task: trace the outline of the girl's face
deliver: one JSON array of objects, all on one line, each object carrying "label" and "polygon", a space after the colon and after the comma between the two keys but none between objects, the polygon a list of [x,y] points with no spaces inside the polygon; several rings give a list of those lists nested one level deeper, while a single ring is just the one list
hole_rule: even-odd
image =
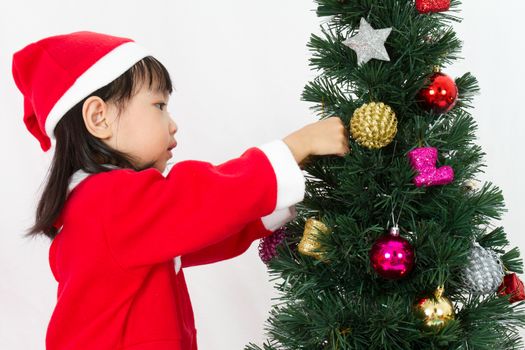
[{"label": "girl's face", "polygon": [[[177,130],[177,126],[167,110],[169,95],[161,92],[149,90],[146,84],[142,84],[136,94],[132,96],[119,116],[116,105],[102,101],[102,112],[95,118],[84,118],[91,133],[100,138],[113,149],[133,155],[138,159],[139,167],[154,162],[153,167],[161,172],[165,170],[167,161],[173,156],[170,149],[176,146],[174,135]],[[84,108],[88,117],[90,108],[85,103]],[[91,129],[87,124],[92,122]],[[89,99],[99,97],[93,96]],[[99,109],[94,107],[95,111]]]}]

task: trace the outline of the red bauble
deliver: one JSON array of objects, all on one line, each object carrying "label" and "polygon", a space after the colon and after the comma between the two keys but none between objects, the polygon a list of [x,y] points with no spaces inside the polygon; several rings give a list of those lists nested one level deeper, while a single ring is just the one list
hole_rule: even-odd
[{"label": "red bauble", "polygon": [[525,290],[524,286],[522,282],[514,272],[509,274],[505,275],[502,283],[498,288],[498,292],[501,296],[512,294],[512,297],[508,300],[512,303],[518,301],[525,300]]},{"label": "red bauble", "polygon": [[404,238],[399,236],[397,228],[393,228],[390,234],[386,234],[378,238],[372,247],[369,254],[371,263],[375,271],[382,277],[388,279],[398,279],[403,277],[409,273],[412,269],[414,264],[414,250],[411,244]]},{"label": "red bauble", "polygon": [[454,79],[453,79],[447,75],[440,72],[435,72],[429,79],[429,84],[418,93],[418,101],[423,108],[428,111],[432,111],[439,114],[448,112],[454,107],[457,101],[458,91]]},{"label": "red bauble", "polygon": [[416,0],[416,8],[421,14],[432,12],[440,12],[449,10],[450,6],[450,0]]}]

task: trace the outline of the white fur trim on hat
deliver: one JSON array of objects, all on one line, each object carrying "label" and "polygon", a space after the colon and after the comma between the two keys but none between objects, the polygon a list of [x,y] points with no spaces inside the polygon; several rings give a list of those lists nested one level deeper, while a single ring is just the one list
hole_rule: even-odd
[{"label": "white fur trim on hat", "polygon": [[51,150],[55,147],[56,140],[53,131],[55,127],[66,112],[67,112],[80,101],[94,91],[108,84],[117,78],[136,63],[150,54],[144,48],[133,41],[121,44],[102,57],[84,72],[61,97],[52,108],[46,119],[45,127],[46,133],[51,141]]}]

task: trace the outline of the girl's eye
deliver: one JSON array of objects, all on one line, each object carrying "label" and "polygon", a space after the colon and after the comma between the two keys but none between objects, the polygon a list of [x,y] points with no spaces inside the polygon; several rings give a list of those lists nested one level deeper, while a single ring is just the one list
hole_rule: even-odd
[{"label": "girl's eye", "polygon": [[167,105],[164,103],[157,103],[154,105],[159,106],[161,107],[159,107],[162,111],[163,109],[163,107]]}]

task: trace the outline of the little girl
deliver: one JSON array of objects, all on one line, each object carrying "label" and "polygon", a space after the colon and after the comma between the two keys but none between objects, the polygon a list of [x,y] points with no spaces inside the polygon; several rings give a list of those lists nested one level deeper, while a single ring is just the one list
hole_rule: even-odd
[{"label": "little girl", "polygon": [[246,150],[241,156],[217,165],[202,161],[188,160],[174,164],[166,176],[162,174],[176,144],[174,136],[178,128],[166,108],[173,85],[165,67],[132,39],[85,31],[48,37],[28,45],[13,55],[12,73],[16,84],[24,98],[24,123],[44,151],[54,150],[49,177],[37,208],[35,224],[26,235],[44,234],[50,238],[49,262],[52,273],[58,283],[57,302],[47,327],[46,346],[47,350],[96,350],[195,350],[197,346],[193,312],[183,273],[185,267],[216,262],[237,256],[246,251],[254,240],[264,237],[295,217],[294,205],[304,199],[305,180],[299,163],[309,155],[347,154],[349,150],[346,129],[340,118],[333,117],[307,125],[281,140],[274,140]]}]

